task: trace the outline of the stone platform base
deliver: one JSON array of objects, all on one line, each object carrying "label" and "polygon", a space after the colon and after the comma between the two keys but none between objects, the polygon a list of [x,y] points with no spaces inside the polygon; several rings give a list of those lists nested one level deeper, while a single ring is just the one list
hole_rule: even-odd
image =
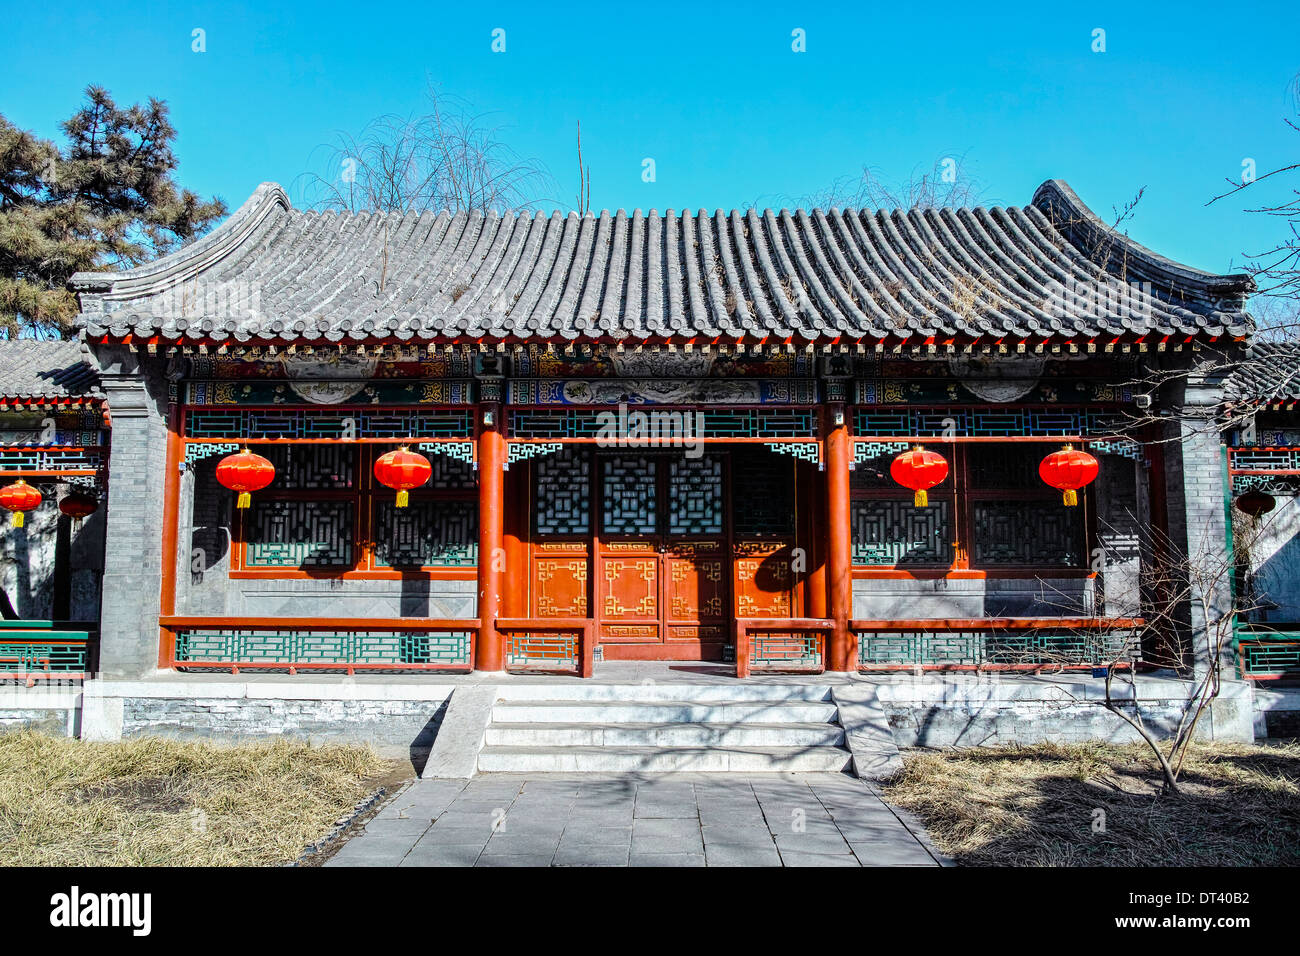
[{"label": "stone platform base", "polygon": [[[93,680],[74,685],[0,685],[0,731],[23,727],[90,740],[107,741],[151,735],[230,742],[288,736],[313,742],[369,743],[386,756],[409,757],[418,773],[439,732],[452,692],[495,685],[516,695],[524,688],[614,685],[682,685],[682,700],[700,695],[701,685],[824,684],[837,700],[851,698],[855,687],[873,692],[897,746],[974,746],[1134,739],[1131,729],[1099,705],[1103,682],[1086,676],[1027,677],[818,675],[757,677],[742,682],[723,673],[658,664],[601,664],[593,680],[498,674],[449,675],[436,677],[178,674],[166,673],[147,680]],[[1227,682],[1200,730],[1204,739],[1249,741],[1300,726],[1300,691],[1270,691],[1239,682]],[[1170,678],[1142,677],[1138,683],[1148,724],[1171,728],[1188,685]]]}]

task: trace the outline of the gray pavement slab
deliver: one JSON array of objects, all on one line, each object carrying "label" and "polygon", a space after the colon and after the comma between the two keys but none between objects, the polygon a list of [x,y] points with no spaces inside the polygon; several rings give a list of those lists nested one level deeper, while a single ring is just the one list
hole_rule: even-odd
[{"label": "gray pavement slab", "polygon": [[915,822],[906,823],[869,785],[841,774],[778,774],[647,774],[517,775],[480,775],[467,781],[421,780],[399,792],[363,829],[344,844],[326,866],[893,866],[939,865]]}]

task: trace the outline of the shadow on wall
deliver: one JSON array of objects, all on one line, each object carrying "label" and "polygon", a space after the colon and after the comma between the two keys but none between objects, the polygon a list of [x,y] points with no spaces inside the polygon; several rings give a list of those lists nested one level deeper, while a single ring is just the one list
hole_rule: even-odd
[{"label": "shadow on wall", "polygon": [[1270,607],[1256,616],[1259,620],[1277,622],[1300,622],[1300,498],[1278,496],[1276,510],[1260,519],[1260,531],[1252,546],[1254,601]]}]

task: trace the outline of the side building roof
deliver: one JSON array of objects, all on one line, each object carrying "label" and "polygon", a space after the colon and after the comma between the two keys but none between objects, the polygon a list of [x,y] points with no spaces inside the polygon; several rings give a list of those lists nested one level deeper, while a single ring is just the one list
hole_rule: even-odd
[{"label": "side building roof", "polygon": [[0,405],[46,404],[65,404],[103,399],[98,373],[83,344],[78,341],[46,341],[17,339],[0,341]]},{"label": "side building roof", "polygon": [[1234,365],[1224,384],[1225,397],[1229,402],[1262,405],[1285,405],[1293,407],[1300,399],[1300,343],[1271,343],[1257,342],[1252,345],[1242,359]]}]

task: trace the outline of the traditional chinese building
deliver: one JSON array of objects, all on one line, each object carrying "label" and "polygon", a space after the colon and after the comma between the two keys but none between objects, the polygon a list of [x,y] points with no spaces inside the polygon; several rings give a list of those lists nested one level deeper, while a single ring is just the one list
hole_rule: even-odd
[{"label": "traditional chinese building", "polygon": [[[1225,382],[1225,457],[1229,494],[1234,502],[1229,529],[1240,570],[1236,581],[1238,616],[1235,645],[1238,675],[1255,680],[1293,682],[1300,674],[1300,488],[1300,344],[1258,343],[1251,347]],[[1291,711],[1284,729],[1279,718],[1277,736],[1295,736],[1297,726],[1294,701],[1274,700],[1278,708],[1261,707],[1270,726],[1283,708]],[[1269,703],[1268,695],[1259,695],[1264,703]]]},{"label": "traditional chinese building", "polygon": [[107,467],[109,429],[102,394],[90,355],[80,342],[0,341],[0,482],[6,507],[24,505],[22,526],[8,525],[0,539],[0,675],[39,673],[56,677],[79,677],[94,670],[93,639],[99,616],[104,514],[100,506]]},{"label": "traditional chinese building", "polygon": [[[294,210],[279,186],[265,183],[223,226],[181,251],[135,270],[74,276],[90,365],[73,453],[103,453],[107,443],[89,417],[111,416],[112,456],[94,472],[106,493],[100,672],[120,679],[171,671],[554,670],[588,674],[600,660],[735,661],[737,671],[1093,666],[1111,659],[1107,641],[1149,652],[1171,637],[1143,632],[1142,569],[1158,559],[1148,529],[1176,551],[1209,536],[1227,542],[1225,469],[1216,420],[1224,399],[1223,375],[1198,357],[1241,349],[1251,334],[1247,276],[1214,276],[1171,262],[1107,228],[1063,182],[1046,182],[1025,207],[951,210],[509,215],[343,215]],[[1066,445],[1095,457],[1100,469],[1071,507],[1040,475],[1040,462]],[[218,476],[218,463],[247,447],[275,471],[245,509]],[[941,455],[946,469],[922,506],[891,466],[916,444]],[[428,460],[428,475],[401,508],[377,461],[403,446]]]}]

